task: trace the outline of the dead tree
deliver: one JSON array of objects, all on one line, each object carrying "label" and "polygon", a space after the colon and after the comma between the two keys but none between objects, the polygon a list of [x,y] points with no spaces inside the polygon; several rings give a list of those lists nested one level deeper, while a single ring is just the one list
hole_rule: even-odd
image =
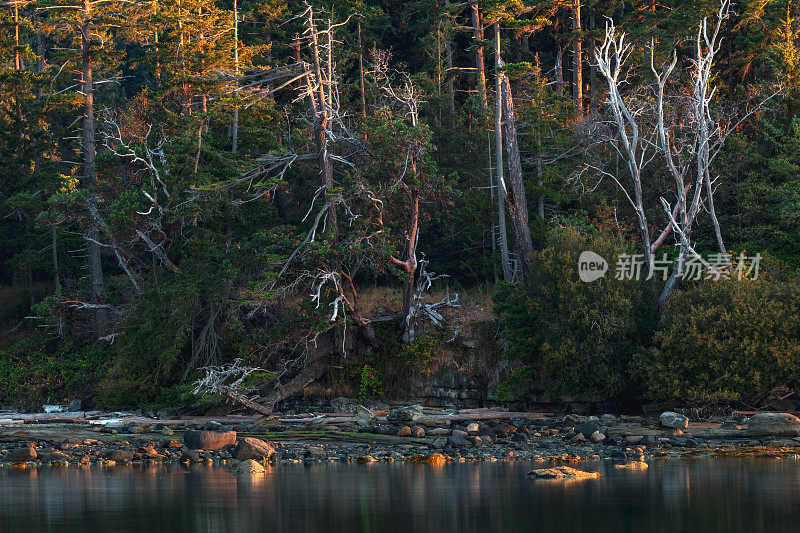
[{"label": "dead tree", "polygon": [[507,159],[509,174],[510,189],[505,191],[505,201],[514,234],[514,245],[515,251],[523,279],[527,283],[531,278],[534,252],[528,219],[528,212],[524,181],[522,170],[512,92],[508,77],[503,70],[504,64],[498,53],[501,118],[502,133]]},{"label": "dead tree", "polygon": [[605,175],[612,178],[623,192],[635,211],[640,237],[644,264],[651,273],[653,266],[649,227],[643,199],[642,170],[653,157],[654,151],[647,148],[651,145],[641,135],[639,121],[642,110],[632,106],[632,101],[623,97],[620,87],[626,82],[623,76],[625,66],[634,47],[625,41],[626,34],[617,34],[613,21],[609,19],[606,27],[605,38],[595,56],[598,70],[608,85],[608,106],[612,114],[612,123],[616,133],[611,145],[628,166],[633,192],[624,186],[615,174],[596,169]]},{"label": "dead tree", "polygon": [[501,268],[504,282],[513,282],[513,274],[510,262],[508,240],[506,225],[505,200],[507,193],[504,178],[503,157],[502,124],[501,72],[502,62],[500,54],[500,36],[499,21],[495,25],[495,89],[496,93],[495,120],[496,162],[496,185],[498,209],[498,239],[500,247]]}]

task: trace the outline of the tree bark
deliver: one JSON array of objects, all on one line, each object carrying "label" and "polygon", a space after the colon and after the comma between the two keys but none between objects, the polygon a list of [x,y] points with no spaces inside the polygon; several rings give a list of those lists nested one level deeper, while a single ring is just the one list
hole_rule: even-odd
[{"label": "tree bark", "polygon": [[589,85],[590,95],[589,99],[590,115],[595,116],[597,112],[597,91],[595,58],[596,52],[596,39],[594,35],[595,25],[595,11],[593,5],[589,7],[589,29],[591,33],[589,37],[589,58],[590,56]]},{"label": "tree bark", "polygon": [[363,57],[363,47],[361,23],[359,19],[357,22],[357,32],[359,52],[358,58],[359,70],[360,97],[361,101],[361,116],[362,120],[366,119],[366,104],[365,83]]},{"label": "tree bark", "polygon": [[498,212],[498,238],[500,247],[501,267],[504,282],[513,282],[513,275],[510,262],[506,224],[505,202],[506,190],[504,178],[502,128],[501,75],[500,40],[499,23],[495,23],[495,79],[496,101],[495,120],[496,162],[496,173]]},{"label": "tree bark", "polygon": [[261,399],[260,403],[266,411],[257,410],[263,414],[267,414],[271,413],[278,402],[293,395],[301,391],[307,386],[324,375],[327,369],[327,365],[325,360],[321,358],[316,358],[307,362],[304,368],[294,377],[284,384],[277,382],[271,392]]},{"label": "tree bark", "polygon": [[57,229],[54,224],[51,228],[51,252],[53,268],[54,280],[55,285],[56,289],[60,289],[60,281],[58,259],[57,236]]},{"label": "tree bark", "polygon": [[557,45],[556,60],[554,71],[557,95],[562,96],[564,91],[563,66],[563,47],[559,44]]},{"label": "tree bark", "polygon": [[577,114],[579,120],[583,118],[583,89],[582,66],[582,48],[581,25],[581,0],[573,0],[572,7],[573,50],[572,72],[573,90],[573,97],[575,101]]},{"label": "tree bark", "polygon": [[[81,28],[82,91],[84,95],[84,111],[82,131],[82,146],[85,187],[97,188],[95,153],[96,149],[95,140],[95,132],[93,78],[90,47],[92,27],[92,4],[90,0],[83,0],[83,20]],[[100,248],[98,241],[99,232],[95,225],[91,225],[86,233],[88,270],[91,292],[91,303],[96,304],[102,304],[105,293]],[[107,309],[98,307],[92,310],[92,329],[95,334],[103,333],[107,325]],[[95,195],[91,194],[88,203],[96,202]]]},{"label": "tree bark", "polygon": [[482,42],[484,38],[483,33],[482,16],[478,0],[471,0],[470,5],[473,28],[473,38],[476,42],[475,55],[475,65],[477,77],[477,90],[482,111],[485,113],[487,109],[487,98],[485,72],[484,49]]},{"label": "tree bark", "polygon": [[[336,198],[333,192],[334,186],[332,169],[328,149],[327,136],[326,132],[329,118],[324,79],[320,61],[317,33],[313,18],[313,9],[309,9],[308,23],[310,28],[315,74],[317,81],[319,102],[314,123],[314,135],[319,169],[322,175],[328,209],[326,215],[328,219],[328,223],[333,229],[333,248],[338,244],[339,233],[336,209]],[[336,259],[334,270],[339,271],[338,259]],[[333,43],[329,41],[329,47]]]},{"label": "tree bark", "polygon": [[[448,94],[448,98],[450,117],[450,126],[451,130],[455,130],[455,122],[456,118],[455,109],[455,95],[453,73],[453,60],[452,45],[449,35],[445,43],[446,65],[447,69],[446,74],[446,83]],[[449,2],[445,1],[445,6],[449,5]]]},{"label": "tree bark", "polygon": [[236,85],[237,89],[234,94],[236,101],[234,109],[232,124],[232,153],[236,155],[238,148],[238,138],[239,116],[238,93],[239,59],[238,15],[238,0],[234,0],[233,6],[234,24],[234,65],[236,80]]},{"label": "tree bark", "polygon": [[505,198],[515,237],[515,250],[522,273],[523,279],[526,283],[530,280],[533,260],[533,247],[528,220],[528,213],[515,120],[514,107],[510,85],[507,76],[501,74],[501,96],[503,123],[503,139],[507,156],[510,182],[510,191],[506,192]]},{"label": "tree bark", "polygon": [[414,283],[418,264],[416,254],[417,242],[419,230],[419,190],[415,188],[411,189],[402,184],[409,197],[411,212],[409,216],[409,226],[407,232],[407,257],[405,261],[401,261],[392,256],[392,262],[403,268],[408,277],[403,290],[403,298],[401,314],[403,318],[400,334],[402,342],[407,344],[414,341],[420,329],[419,318],[416,314],[414,298]]}]

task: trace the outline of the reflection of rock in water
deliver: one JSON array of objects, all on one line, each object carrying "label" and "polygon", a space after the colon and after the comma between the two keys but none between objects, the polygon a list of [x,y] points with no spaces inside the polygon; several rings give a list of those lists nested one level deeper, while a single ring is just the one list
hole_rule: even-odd
[{"label": "reflection of rock in water", "polygon": [[654,461],[644,473],[616,470],[609,462],[585,464],[580,468],[599,471],[605,475],[588,483],[534,483],[526,478],[526,472],[543,464],[531,462],[446,464],[438,468],[393,463],[285,465],[267,467],[267,474],[235,476],[230,469],[200,465],[187,468],[177,465],[54,468],[24,471],[0,470],[0,530],[12,532],[77,531],[253,531],[474,531],[521,530],[536,524],[536,531],[586,530],[601,532],[657,529],[667,523],[682,531],[722,531],[791,530],[800,518],[800,510],[784,497],[800,490],[795,461],[785,460],[700,459],[689,461]]}]

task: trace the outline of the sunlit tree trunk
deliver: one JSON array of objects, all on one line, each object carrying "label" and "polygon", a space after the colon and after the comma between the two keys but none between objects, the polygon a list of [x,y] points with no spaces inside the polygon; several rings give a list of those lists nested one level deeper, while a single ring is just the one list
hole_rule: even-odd
[{"label": "sunlit tree trunk", "polygon": [[473,27],[473,38],[476,42],[475,49],[475,63],[478,95],[482,110],[486,113],[487,107],[487,100],[485,71],[484,48],[482,42],[484,37],[483,33],[482,16],[478,0],[471,0],[470,5],[471,15]]}]

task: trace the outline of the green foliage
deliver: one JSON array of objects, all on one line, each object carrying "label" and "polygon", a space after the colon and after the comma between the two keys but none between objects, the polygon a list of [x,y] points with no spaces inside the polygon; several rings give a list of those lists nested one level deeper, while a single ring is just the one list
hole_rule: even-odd
[{"label": "green foliage", "polygon": [[528,285],[502,285],[495,294],[496,311],[505,323],[505,340],[507,344],[507,355],[530,365],[523,375],[544,378],[546,394],[557,399],[607,397],[623,392],[627,386],[626,371],[629,359],[636,346],[645,340],[655,314],[652,306],[653,296],[650,283],[615,280],[612,272],[591,284],[579,280],[577,267],[579,254],[584,250],[591,250],[601,255],[613,266],[619,254],[632,252],[630,248],[599,233],[589,237],[569,227],[554,232],[546,247],[536,254],[537,277]]},{"label": "green foliage", "polygon": [[513,401],[522,400],[528,397],[535,389],[536,372],[530,365],[523,365],[514,370],[510,376],[501,384],[497,388],[495,392],[495,398],[500,401]]},{"label": "green foliage", "polygon": [[382,381],[376,370],[369,365],[366,364],[361,367],[359,386],[359,399],[364,400],[371,396],[375,395],[378,391],[382,383]]},{"label": "green foliage", "polygon": [[106,344],[99,343],[82,346],[77,346],[71,342],[56,344],[39,335],[29,337],[0,350],[0,403],[24,402],[26,408],[40,408],[43,402],[67,402],[72,399],[93,396],[97,393],[97,385],[108,365],[109,357]]},{"label": "green foliage", "polygon": [[665,322],[655,335],[654,347],[636,352],[631,369],[634,378],[643,384],[647,397],[692,402],[715,402],[748,399],[779,386],[800,387],[800,288],[796,284],[760,281],[708,281],[674,296],[667,305]]}]

